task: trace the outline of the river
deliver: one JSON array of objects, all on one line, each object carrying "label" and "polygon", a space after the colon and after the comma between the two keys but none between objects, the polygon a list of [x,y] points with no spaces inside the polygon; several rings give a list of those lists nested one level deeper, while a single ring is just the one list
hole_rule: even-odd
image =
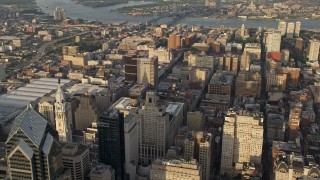
[{"label": "river", "polygon": [[[114,22],[121,22],[125,21],[133,23],[145,22],[149,20],[155,18],[153,17],[130,16],[128,15],[122,14],[116,11],[119,8],[132,6],[137,5],[152,3],[152,2],[135,1],[131,1],[127,3],[105,7],[94,8],[81,5],[75,3],[70,0],[36,0],[39,7],[46,13],[52,15],[54,9],[58,6],[65,9],[69,18],[78,18],[90,20],[95,20],[100,21],[105,23]],[[222,25],[225,27],[232,27],[234,28],[242,26],[240,25],[244,23],[246,27],[251,28],[265,27],[276,28],[278,23],[276,20],[267,19],[261,20],[241,20],[237,18],[223,19],[199,18],[192,18],[186,17],[175,22],[190,25],[201,25],[205,26],[218,27]],[[320,21],[316,19],[301,19],[302,29],[320,29]],[[165,18],[158,21],[161,23],[169,22],[171,18]],[[43,7],[48,5],[48,8]]]}]

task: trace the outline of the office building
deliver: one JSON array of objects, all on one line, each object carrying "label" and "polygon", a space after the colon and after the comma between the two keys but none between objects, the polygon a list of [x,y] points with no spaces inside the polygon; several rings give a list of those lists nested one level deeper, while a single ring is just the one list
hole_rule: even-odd
[{"label": "office building", "polygon": [[187,124],[188,130],[199,131],[201,131],[204,127],[203,128],[204,124],[204,114],[202,112],[198,111],[194,112],[187,112]]},{"label": "office building", "polygon": [[248,163],[261,164],[261,160],[263,141],[263,115],[258,112],[249,112],[245,110],[239,110],[238,112],[230,111],[227,114],[225,118],[225,123],[223,127],[222,145],[221,164],[221,175],[228,177],[233,177],[240,173],[243,169],[244,163]]},{"label": "office building", "polygon": [[35,180],[46,179],[57,179],[65,175],[62,166],[62,161],[61,146],[58,140],[58,135],[57,133],[42,116],[32,109],[31,105],[27,105],[29,106],[20,114],[16,117],[8,138],[5,144],[8,168],[8,174],[10,179],[14,180],[37,179]]},{"label": "office building", "polygon": [[71,174],[71,179],[74,180],[86,180],[90,172],[90,163],[89,150],[86,146],[82,145],[72,144],[65,144],[62,148],[62,158],[63,168],[68,169],[70,170]]},{"label": "office building", "polygon": [[184,143],[184,158],[188,161],[192,161],[190,160],[196,159],[201,167],[202,173],[202,179],[204,180],[208,180],[210,179],[211,171],[211,167],[213,162],[212,158],[213,144],[213,136],[211,133],[207,133],[202,131],[195,132],[191,131],[187,133]]},{"label": "office building", "polygon": [[165,157],[168,148],[174,145],[174,139],[178,131],[178,128],[182,125],[183,119],[183,103],[173,102],[166,103],[164,102],[160,102],[157,95],[155,91],[147,91],[146,97],[145,104],[139,112],[139,116],[140,116],[138,124],[139,124],[139,161],[145,163],[151,164],[155,158],[161,158]]},{"label": "office building", "polygon": [[55,107],[55,114],[56,130],[58,131],[59,137],[59,141],[62,142],[72,142],[72,117],[71,104],[66,101],[65,94],[63,91],[59,82],[58,88],[56,93],[55,96],[55,100],[56,100],[54,105]]},{"label": "office building", "polygon": [[41,98],[38,104],[38,110],[41,115],[54,127],[56,126],[55,121],[55,112],[54,108],[55,98],[53,97],[48,97],[46,96]]},{"label": "office building", "polygon": [[285,128],[286,122],[283,114],[273,113],[272,111],[268,111],[267,109],[267,124],[268,138],[268,142],[271,143],[274,141],[284,141],[285,133]]},{"label": "office building", "polygon": [[158,61],[157,57],[152,57],[154,58],[138,58],[137,61],[137,83],[140,84],[145,84],[150,85],[155,88],[157,87],[158,81]]},{"label": "office building", "polygon": [[124,120],[123,113],[119,113],[119,110],[114,109],[110,108],[101,115],[98,122],[98,133],[99,155],[99,162],[112,166],[113,169],[115,169],[115,176],[117,180],[122,180],[124,173],[124,168],[123,166],[125,161],[124,146]]},{"label": "office building", "polygon": [[84,130],[90,126],[93,122],[97,122],[98,120],[98,116],[99,112],[96,106],[95,100],[96,98],[95,97],[88,94],[75,94],[73,97],[77,100],[78,104],[74,112],[75,121],[74,122],[74,128],[77,130]]},{"label": "office building", "polygon": [[101,164],[101,163],[99,164],[95,167],[94,168],[90,173],[90,180],[115,180],[115,172],[113,168],[109,165]]},{"label": "office building", "polygon": [[137,124],[138,122],[139,116],[136,114],[128,114],[124,119],[124,135],[125,163],[125,167],[126,173],[130,178],[131,179],[135,179],[137,166],[138,166],[138,139],[139,129]]},{"label": "office building", "polygon": [[6,79],[5,68],[5,64],[1,63],[0,64],[0,82],[7,80]]},{"label": "office building", "polygon": [[294,37],[295,23],[293,22],[289,22],[287,27],[286,38],[293,38]]},{"label": "office building", "polygon": [[266,43],[265,41],[265,46],[266,52],[280,52],[281,38],[281,32],[279,31],[273,31],[271,32],[266,32],[265,35]]},{"label": "office building", "polygon": [[242,24],[240,30],[240,35],[243,39],[245,36],[245,30],[246,32],[245,26],[246,25]]},{"label": "office building", "polygon": [[250,43],[246,43],[245,46],[244,50],[240,64],[240,70],[247,71],[249,71],[251,62],[254,61],[260,61],[261,53],[261,49],[260,44]]},{"label": "office building", "polygon": [[137,60],[135,55],[133,56],[124,56],[123,59],[124,57],[125,69],[125,81],[128,82],[137,82]]},{"label": "office building", "polygon": [[170,36],[169,34],[168,45],[168,49],[178,49],[182,48],[182,43],[181,39],[182,41],[181,35],[177,34],[171,34]]},{"label": "office building", "polygon": [[278,31],[280,31],[282,36],[284,36],[286,34],[287,24],[287,23],[283,21],[279,21],[278,26]]},{"label": "office building", "polygon": [[311,39],[313,40],[309,40],[308,48],[307,52],[307,56],[309,61],[318,61],[319,57],[320,42],[319,40]]},{"label": "office building", "polygon": [[88,53],[79,53],[75,54],[71,54],[63,55],[63,61],[68,63],[72,69],[76,69],[77,70],[82,68],[88,65],[88,61],[90,60],[90,54]]},{"label": "office building", "polygon": [[301,23],[302,22],[298,21],[295,23],[295,37],[300,37]]},{"label": "office building", "polygon": [[152,163],[150,171],[150,180],[164,180],[173,179],[194,180],[202,180],[201,176],[202,174],[201,170],[201,166],[194,160],[190,161],[186,161],[182,159],[178,160],[174,159],[171,160],[167,159],[157,159]]}]

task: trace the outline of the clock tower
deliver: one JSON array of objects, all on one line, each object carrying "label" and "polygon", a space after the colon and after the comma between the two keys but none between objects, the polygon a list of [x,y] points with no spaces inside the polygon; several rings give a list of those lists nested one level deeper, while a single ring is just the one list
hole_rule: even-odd
[{"label": "clock tower", "polygon": [[59,137],[59,141],[62,142],[72,142],[72,133],[71,126],[72,128],[71,122],[72,124],[71,109],[70,104],[66,102],[65,95],[62,89],[60,83],[60,79],[59,81],[58,88],[55,97],[56,101],[55,104],[55,112],[56,130],[58,131]]}]

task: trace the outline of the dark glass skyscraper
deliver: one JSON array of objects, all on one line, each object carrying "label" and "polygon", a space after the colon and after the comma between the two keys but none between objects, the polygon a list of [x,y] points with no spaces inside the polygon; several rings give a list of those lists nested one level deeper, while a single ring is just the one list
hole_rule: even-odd
[{"label": "dark glass skyscraper", "polygon": [[101,115],[99,119],[98,126],[98,131],[99,153],[99,161],[108,165],[110,165],[115,169],[116,175],[116,179],[120,180],[124,179],[124,170],[123,166],[125,158],[124,155],[124,136],[123,132],[124,128],[124,115],[117,110],[110,108]]}]

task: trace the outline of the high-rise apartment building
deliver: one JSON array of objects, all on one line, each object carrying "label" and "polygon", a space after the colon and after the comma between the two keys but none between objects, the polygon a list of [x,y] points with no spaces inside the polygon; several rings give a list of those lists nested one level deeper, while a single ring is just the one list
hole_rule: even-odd
[{"label": "high-rise apartment building", "polygon": [[101,115],[99,119],[98,126],[98,133],[99,155],[99,161],[104,164],[111,165],[114,170],[115,168],[115,176],[117,180],[122,180],[124,173],[124,167],[123,167],[125,159],[124,150],[124,121],[123,113],[120,113],[117,109],[110,108]]},{"label": "high-rise apartment building", "polygon": [[302,38],[296,38],[295,47],[296,50],[300,53],[302,53],[303,49],[304,41]]},{"label": "high-rise apartment building", "polygon": [[283,49],[281,52],[280,57],[281,63],[286,64],[288,64],[290,55],[290,51],[287,49]]},{"label": "high-rise apartment building", "polygon": [[44,96],[46,97],[41,98],[38,104],[38,109],[39,113],[43,115],[48,122],[54,127],[56,126],[55,121],[55,114],[54,105],[55,99],[54,97],[50,97]]},{"label": "high-rise apartment building", "polygon": [[295,36],[296,37],[300,37],[301,23],[302,22],[298,21],[295,23],[295,34],[294,32]]},{"label": "high-rise apartment building", "polygon": [[165,49],[167,48],[160,47],[156,49],[155,47],[151,47],[150,49],[149,47],[149,58],[151,58],[155,56],[158,57],[158,62],[159,64],[170,63],[173,59],[173,55],[171,50],[169,49]]},{"label": "high-rise apartment building", "polygon": [[308,48],[307,52],[307,56],[310,62],[311,61],[318,61],[319,55],[320,42],[319,40],[311,39],[313,40],[309,40]]},{"label": "high-rise apartment building", "polygon": [[294,36],[295,27],[295,23],[293,22],[289,22],[287,27],[286,36],[288,38],[293,38]]},{"label": "high-rise apartment building", "polygon": [[157,87],[158,79],[158,58],[156,57],[152,57],[154,58],[138,58],[137,61],[137,83],[140,84],[148,84],[155,88]]},{"label": "high-rise apartment building", "polygon": [[66,100],[65,95],[60,85],[60,79],[57,91],[55,96],[55,100],[56,100],[54,105],[55,107],[55,114],[56,130],[58,131],[59,137],[59,141],[62,142],[72,142],[72,117],[71,106]]},{"label": "high-rise apartment building", "polygon": [[266,32],[265,35],[265,40],[266,40],[265,44],[266,48],[266,52],[280,52],[281,38],[281,32],[279,31],[274,31],[270,32]]},{"label": "high-rise apartment building", "polygon": [[58,134],[42,116],[32,109],[31,105],[28,106],[21,114],[16,117],[11,130],[5,143],[9,178],[13,180],[19,180],[32,179],[36,180],[49,179],[57,179],[63,175],[61,146],[58,140]]},{"label": "high-rise apartment building", "polygon": [[240,70],[249,71],[250,67],[251,61],[258,60],[259,62],[261,55],[261,49],[260,44],[252,43],[246,43],[245,46],[241,61],[240,66]]},{"label": "high-rise apartment building", "polygon": [[160,102],[157,95],[155,91],[147,91],[146,97],[145,104],[139,112],[139,150],[139,158],[140,162],[149,163],[150,165],[153,159],[157,158],[161,158],[165,157],[168,148],[174,145],[174,139],[177,133],[178,129],[182,124],[183,120],[183,103],[179,103],[175,102],[169,103]]},{"label": "high-rise apartment building", "polygon": [[282,36],[284,36],[286,34],[287,24],[285,21],[279,21],[278,26],[278,31],[280,31]]},{"label": "high-rise apartment building", "polygon": [[197,133],[190,131],[186,136],[184,143],[184,157],[187,161],[191,161],[192,159],[196,159],[201,167],[202,171],[202,179],[204,180],[208,180],[210,179],[211,171],[212,159],[213,137],[211,133],[207,133],[202,131],[195,132]]},{"label": "high-rise apartment building", "polygon": [[201,175],[202,175],[201,168],[198,163],[194,160],[193,161],[177,160],[161,159],[157,159],[152,163],[150,171],[150,180],[164,180],[173,179],[194,180],[202,180]]},{"label": "high-rise apartment building", "polygon": [[171,34],[170,36],[169,34],[168,45],[168,49],[178,49],[182,48],[181,37],[181,35],[177,34]]},{"label": "high-rise apartment building", "polygon": [[69,144],[70,143],[66,144],[62,147],[62,159],[63,167],[70,170],[72,180],[84,180],[86,179],[90,172],[90,163],[89,150],[85,145]]},{"label": "high-rise apartment building", "polygon": [[65,20],[67,19],[67,15],[65,9],[58,7],[54,10],[54,20],[61,21]]},{"label": "high-rise apartment building", "polygon": [[244,110],[239,110],[238,112],[230,111],[227,114],[225,118],[225,123],[223,127],[222,147],[221,162],[221,172],[220,172],[222,176],[233,177],[235,176],[243,170],[244,163],[250,163],[261,164],[261,160],[263,141],[263,115],[260,113],[249,112]]}]

